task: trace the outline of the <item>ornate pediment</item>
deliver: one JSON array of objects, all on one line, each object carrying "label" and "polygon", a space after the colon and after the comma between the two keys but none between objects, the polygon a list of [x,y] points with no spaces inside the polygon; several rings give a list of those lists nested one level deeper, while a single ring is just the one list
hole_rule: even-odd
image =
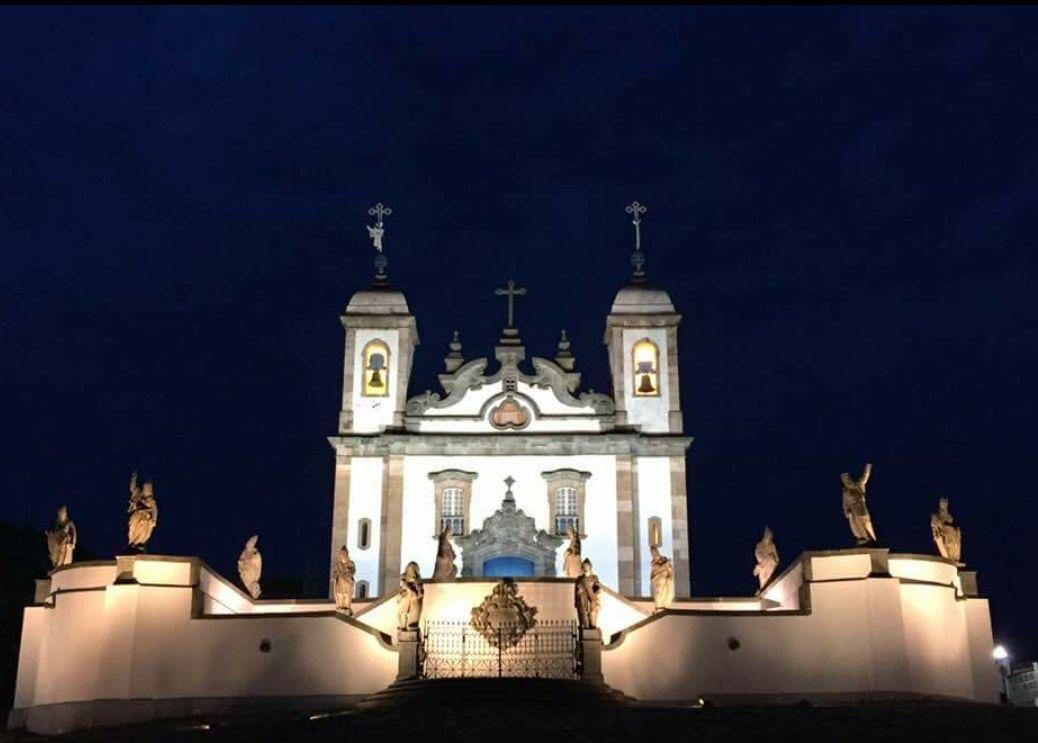
[{"label": "ornate pediment", "polygon": [[489,644],[495,647],[510,647],[516,645],[529,629],[536,625],[537,608],[529,606],[519,594],[517,584],[509,579],[505,579],[496,585],[480,606],[472,608],[470,624],[486,638]]}]

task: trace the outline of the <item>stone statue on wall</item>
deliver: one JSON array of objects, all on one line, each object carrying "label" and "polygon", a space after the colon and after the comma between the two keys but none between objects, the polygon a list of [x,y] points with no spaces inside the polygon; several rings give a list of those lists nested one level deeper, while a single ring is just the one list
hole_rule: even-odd
[{"label": "stone statue on wall", "polygon": [[350,559],[347,547],[343,545],[340,549],[332,571],[333,581],[333,591],[337,609],[349,616],[353,614],[352,603],[355,587],[355,575],[356,569],[354,561]]},{"label": "stone statue on wall", "polygon": [[73,554],[77,541],[77,531],[73,521],[68,516],[67,507],[63,505],[58,508],[54,525],[50,529],[45,531],[50,559],[53,569],[73,562]]},{"label": "stone statue on wall", "polygon": [[138,477],[136,471],[131,477],[129,488],[130,494],[128,509],[128,547],[132,550],[139,552],[146,552],[146,546],[157,524],[157,505],[151,480],[144,482],[142,486],[138,486]]},{"label": "stone statue on wall", "polygon": [[949,510],[949,499],[940,497],[938,511],[931,516],[931,528],[934,540],[941,556],[948,560],[961,564],[962,537],[960,528],[954,525],[954,520]]},{"label": "stone statue on wall", "polygon": [[398,629],[402,631],[419,629],[424,598],[424,588],[421,582],[418,563],[412,561],[406,566],[405,571],[401,578],[401,585],[398,593],[397,602]]},{"label": "stone statue on wall", "polygon": [[752,573],[759,579],[759,589],[762,590],[771,578],[779,563],[780,558],[773,540],[773,531],[766,525],[762,538],[757,544],[754,553],[757,564]]},{"label": "stone statue on wall", "polygon": [[581,565],[582,569],[581,575],[575,580],[575,601],[578,617],[579,626],[583,629],[596,629],[598,616],[600,608],[600,599],[599,594],[602,588],[598,578],[593,572],[593,565],[589,559],[584,559]]},{"label": "stone statue on wall", "polygon": [[843,509],[853,535],[858,545],[868,544],[876,541],[876,536],[872,522],[866,503],[866,485],[870,477],[872,467],[871,463],[867,463],[861,477],[857,480],[852,479],[848,473],[843,473],[841,477],[843,488]]},{"label": "stone statue on wall", "polygon": [[656,611],[660,611],[668,608],[672,605],[674,597],[675,572],[672,561],[660,553],[658,547],[654,545],[649,549],[652,557],[650,579],[653,597]]},{"label": "stone statue on wall", "polygon": [[238,570],[241,581],[254,600],[261,596],[260,580],[262,572],[262,555],[256,547],[259,535],[254,535],[247,540],[238,560]]},{"label": "stone statue on wall", "polygon": [[447,522],[440,535],[437,555],[434,568],[433,580],[442,581],[453,581],[458,573],[455,564],[455,552],[451,540],[453,533],[451,525]]},{"label": "stone statue on wall", "polygon": [[570,540],[564,554],[563,571],[566,577],[571,578],[576,578],[582,575],[581,541],[579,536],[576,531],[572,526],[567,526],[567,536]]}]

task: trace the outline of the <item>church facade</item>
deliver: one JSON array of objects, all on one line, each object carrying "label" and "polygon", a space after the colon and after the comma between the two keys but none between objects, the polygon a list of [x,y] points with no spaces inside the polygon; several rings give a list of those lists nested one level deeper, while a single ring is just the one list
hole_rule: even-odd
[{"label": "church facade", "polygon": [[[678,330],[681,319],[666,291],[648,284],[639,265],[629,284],[620,289],[604,321],[611,380],[610,395],[584,390],[564,333],[552,358],[528,354],[515,323],[515,299],[526,292],[511,281],[497,292],[508,300],[508,322],[490,356],[466,359],[456,337],[438,379],[443,391],[407,396],[418,339],[417,322],[402,291],[390,287],[383,274],[351,298],[341,319],[346,334],[339,433],[329,439],[336,455],[331,539],[332,561],[343,544],[357,564],[357,598],[394,592],[407,561],[416,560],[425,576],[432,574],[439,533],[450,524],[460,576],[550,577],[560,575],[568,528],[575,529],[600,578],[626,596],[648,596],[651,546],[674,558],[677,596],[689,596],[689,534],[685,461],[692,439],[684,435],[680,397]],[[510,509],[533,519],[532,528],[521,534],[509,520]]]}]

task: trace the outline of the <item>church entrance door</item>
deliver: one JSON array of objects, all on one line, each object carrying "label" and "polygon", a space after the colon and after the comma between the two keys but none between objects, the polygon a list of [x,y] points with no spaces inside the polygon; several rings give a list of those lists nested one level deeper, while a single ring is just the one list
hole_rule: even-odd
[{"label": "church entrance door", "polygon": [[483,576],[504,577],[533,577],[535,573],[535,567],[533,561],[519,557],[505,556],[484,560],[482,572]]}]

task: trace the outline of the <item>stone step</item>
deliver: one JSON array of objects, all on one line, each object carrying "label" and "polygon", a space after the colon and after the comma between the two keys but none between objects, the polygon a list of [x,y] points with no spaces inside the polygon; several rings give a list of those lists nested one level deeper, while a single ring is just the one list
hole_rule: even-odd
[{"label": "stone step", "polygon": [[402,705],[457,706],[477,704],[519,704],[631,705],[634,700],[603,683],[586,682],[576,680],[525,678],[460,678],[455,679],[413,680],[397,682],[359,703],[358,709],[369,709]]}]

